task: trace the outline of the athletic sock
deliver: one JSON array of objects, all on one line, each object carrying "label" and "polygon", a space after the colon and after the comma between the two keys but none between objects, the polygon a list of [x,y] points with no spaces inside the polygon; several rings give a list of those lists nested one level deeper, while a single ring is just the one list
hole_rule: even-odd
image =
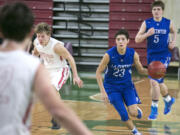
[{"label": "athletic sock", "polygon": [[152,100],[152,106],[154,107],[158,107],[158,100]]},{"label": "athletic sock", "polygon": [[168,93],[167,95],[163,97],[166,102],[167,102],[171,101],[171,97]]}]

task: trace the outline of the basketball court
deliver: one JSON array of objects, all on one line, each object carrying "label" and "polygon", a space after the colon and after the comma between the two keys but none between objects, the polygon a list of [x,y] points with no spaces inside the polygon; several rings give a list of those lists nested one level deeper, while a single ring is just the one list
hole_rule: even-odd
[{"label": "basketball court", "polygon": [[[70,83],[68,82],[64,85],[61,92],[62,98],[67,105],[73,109],[95,135],[131,135],[131,133],[124,124],[120,121],[120,117],[111,105],[105,105],[101,100],[98,86],[95,78],[95,74],[80,73],[81,77],[83,78],[84,84],[84,88],[79,89],[78,87],[74,86],[70,86]],[[137,119],[133,119],[136,126],[144,135],[180,135],[180,105],[179,107],[180,102],[179,98],[180,94],[179,92],[180,88],[180,83],[177,79],[177,77],[169,77],[165,79],[165,83],[166,83],[169,89],[170,94],[176,98],[176,103],[173,105],[171,113],[165,116],[163,113],[164,105],[162,97],[160,98],[159,105],[159,112],[158,119],[154,121],[147,120],[150,113],[150,109],[151,101],[149,80],[145,77],[141,77],[137,76],[133,77],[138,93],[141,99],[142,103],[143,104],[139,105],[143,112],[143,117],[141,120]],[[33,110],[32,123],[32,135],[70,135],[66,130],[62,128],[59,130],[52,130],[50,121],[51,117],[42,105],[37,101]]]}]

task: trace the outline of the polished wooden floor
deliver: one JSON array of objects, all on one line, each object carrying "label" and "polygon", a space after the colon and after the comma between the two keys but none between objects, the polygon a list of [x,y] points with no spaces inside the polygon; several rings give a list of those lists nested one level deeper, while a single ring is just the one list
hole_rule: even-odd
[{"label": "polished wooden floor", "polygon": [[[92,78],[88,80],[84,80],[84,88],[79,89],[73,86],[73,87],[68,84],[65,85],[61,92],[62,97],[67,105],[71,107],[84,122],[92,132],[96,135],[130,135],[131,133],[126,127],[123,122],[120,121],[120,117],[111,105],[106,105],[103,103],[101,101],[99,90],[95,79]],[[170,94],[176,98],[176,101],[172,108],[171,114],[165,115],[163,114],[164,104],[163,100],[164,99],[160,98],[159,105],[159,113],[157,121],[149,121],[147,118],[150,113],[150,109],[151,101],[149,81],[147,78],[135,78],[134,80],[139,95],[143,104],[139,105],[143,112],[143,117],[141,120],[134,118],[132,118],[137,128],[145,135],[180,135],[180,98],[179,100],[180,95],[179,90],[180,92],[180,82],[175,79],[170,79],[172,80],[166,79],[165,82],[169,89]],[[66,130],[62,128],[59,130],[52,130],[50,122],[51,118],[49,114],[39,102],[37,102],[33,110],[32,121],[32,135],[70,135]]]}]

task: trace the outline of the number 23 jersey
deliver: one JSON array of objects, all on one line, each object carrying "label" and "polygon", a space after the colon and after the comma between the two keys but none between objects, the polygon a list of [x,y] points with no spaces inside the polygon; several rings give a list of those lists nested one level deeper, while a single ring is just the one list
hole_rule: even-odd
[{"label": "number 23 jersey", "polygon": [[132,86],[133,82],[132,84],[131,72],[132,74],[132,65],[134,62],[134,54],[135,52],[133,48],[126,48],[126,51],[124,55],[119,54],[117,50],[117,46],[113,47],[106,52],[109,56],[110,61],[109,62],[107,66],[106,73],[105,71],[104,85],[116,85],[120,86],[121,85],[122,87],[127,86]]}]

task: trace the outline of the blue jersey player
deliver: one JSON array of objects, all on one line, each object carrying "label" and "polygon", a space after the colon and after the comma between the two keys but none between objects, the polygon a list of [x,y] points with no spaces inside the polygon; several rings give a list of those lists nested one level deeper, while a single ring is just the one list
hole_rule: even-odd
[{"label": "blue jersey player", "polygon": [[[147,60],[149,65],[152,61],[161,61],[167,68],[171,58],[171,54],[168,49],[173,49],[175,45],[176,36],[176,32],[174,27],[172,23],[173,22],[168,19],[163,17],[164,5],[165,4],[161,1],[155,1],[152,5],[152,13],[153,17],[148,19],[143,22],[138,33],[137,34],[135,39],[136,43],[138,43],[143,42],[146,38],[147,40]],[[164,84],[163,78],[159,79],[154,79],[150,77],[150,81],[152,93],[152,99],[151,112],[148,119],[153,120],[157,119],[158,113],[158,102],[160,94],[164,97],[164,101],[165,105],[164,112],[165,115],[169,113],[171,111],[171,107],[172,105],[175,101],[175,99],[168,94],[168,90],[167,86]],[[169,37],[169,33],[173,34],[172,35],[171,40]]]},{"label": "blue jersey player", "polygon": [[[115,36],[116,46],[111,48],[106,52],[99,65],[96,72],[97,81],[101,91],[102,99],[106,102],[110,102],[118,112],[121,116],[121,120],[126,123],[127,127],[131,130],[134,135],[141,135],[141,134],[136,128],[133,123],[131,119],[129,118],[128,113],[132,116],[136,117],[140,119],[142,116],[142,112],[140,108],[136,105],[139,103],[139,99],[136,92],[131,76],[131,68],[134,63],[139,72],[143,74],[147,74],[147,69],[143,68],[143,67],[139,60],[139,56],[135,51],[133,48],[128,48],[127,46],[129,42],[129,35],[127,31],[128,30],[120,29]],[[106,69],[104,80],[104,85],[103,83],[101,73]],[[125,104],[127,106],[128,112],[126,109]]]}]

